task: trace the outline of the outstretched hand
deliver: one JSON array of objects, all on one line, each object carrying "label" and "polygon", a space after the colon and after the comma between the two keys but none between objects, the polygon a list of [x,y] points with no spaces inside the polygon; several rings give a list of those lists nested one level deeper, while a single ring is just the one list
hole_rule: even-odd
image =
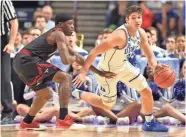
[{"label": "outstretched hand", "polygon": [[77,88],[79,88],[82,84],[86,82],[86,73],[85,72],[81,72],[80,74],[75,77],[72,81],[74,87],[75,86]]}]

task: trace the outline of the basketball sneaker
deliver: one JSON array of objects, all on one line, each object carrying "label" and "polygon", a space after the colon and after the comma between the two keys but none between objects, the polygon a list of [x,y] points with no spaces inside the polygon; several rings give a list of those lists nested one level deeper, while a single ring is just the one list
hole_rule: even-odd
[{"label": "basketball sneaker", "polygon": [[28,124],[23,121],[21,121],[20,125],[20,129],[32,130],[39,131],[43,130],[47,130],[47,127],[39,124],[38,122],[34,121],[32,123]]},{"label": "basketball sneaker", "polygon": [[95,121],[96,123],[96,124],[100,125],[104,125],[109,123],[110,122],[109,118],[100,116],[97,116]]},{"label": "basketball sneaker", "polygon": [[167,132],[168,130],[168,128],[162,125],[161,124],[161,123],[153,119],[151,122],[144,122],[143,126],[142,127],[143,130],[146,131],[163,132]]},{"label": "basketball sneaker", "polygon": [[116,124],[118,126],[129,125],[130,122],[129,117],[120,117],[122,118],[118,118]]},{"label": "basketball sneaker", "polygon": [[89,115],[91,116],[87,116],[83,117],[83,123],[94,123],[94,122],[96,118],[96,116],[94,115]]},{"label": "basketball sneaker", "polygon": [[72,119],[68,114],[63,121],[62,119],[61,121],[59,118],[56,122],[56,127],[59,128],[68,128],[75,123],[73,121]]},{"label": "basketball sneaker", "polygon": [[139,114],[137,117],[137,122],[138,124],[142,124],[143,123],[143,119]]}]

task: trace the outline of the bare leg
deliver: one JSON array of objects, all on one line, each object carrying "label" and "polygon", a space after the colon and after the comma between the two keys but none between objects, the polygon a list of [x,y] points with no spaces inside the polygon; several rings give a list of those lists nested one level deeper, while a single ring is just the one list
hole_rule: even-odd
[{"label": "bare leg", "polygon": [[140,114],[141,106],[141,104],[136,101],[134,102],[133,102],[129,104],[121,111],[117,114],[115,115],[118,117],[124,117],[128,116],[130,120],[130,123],[133,123],[138,115]]},{"label": "bare leg", "polygon": [[59,108],[57,107],[48,107],[50,108],[46,108],[42,109],[42,111],[36,115],[35,120],[38,121],[42,122],[51,120],[53,116],[56,116],[56,118],[59,118]]},{"label": "bare leg", "polygon": [[169,104],[165,104],[163,108],[159,111],[157,111],[154,115],[156,118],[166,116],[170,116],[175,118],[179,120],[184,124],[186,123],[186,116],[184,115]]},{"label": "bare leg", "polygon": [[154,103],[151,89],[149,88],[150,87],[146,88],[143,90],[139,92],[141,96],[142,108],[142,112],[146,115],[151,114],[153,111]]},{"label": "bare leg", "polygon": [[82,92],[81,97],[80,98],[86,102],[92,105],[93,106],[100,108],[108,109],[112,109],[111,108],[103,104],[102,98],[99,96],[95,94],[87,92]]},{"label": "bare leg", "polygon": [[33,102],[29,112],[27,113],[31,116],[36,116],[36,115],[39,111],[49,99],[50,97],[50,92],[49,88],[43,88],[45,89],[38,90],[36,93],[36,97]]},{"label": "bare leg", "polygon": [[86,108],[84,109],[78,113],[76,114],[81,117],[92,115],[96,115],[95,114],[92,108]]},{"label": "bare leg", "polygon": [[78,113],[76,114],[72,112],[69,112],[69,114],[71,117],[73,119],[77,121],[83,122],[81,121],[83,121],[83,117],[91,115],[95,115],[94,110],[93,112],[92,108],[86,108],[84,109]]},{"label": "bare leg", "polygon": [[25,117],[30,110],[30,107],[24,104],[19,104],[16,109],[19,115],[24,116]]},{"label": "bare leg", "polygon": [[59,100],[60,106],[59,115],[59,119],[63,120],[65,118],[68,113],[68,105],[70,97],[70,91],[72,87],[72,80],[70,76],[70,75],[67,74],[63,72],[59,71],[60,72],[57,72],[53,78],[53,81],[56,82],[60,83],[59,90]]},{"label": "bare leg", "polygon": [[96,114],[96,115],[100,115],[106,117],[107,117],[114,121],[118,121],[117,120],[118,117],[110,110],[96,107],[92,106],[93,109]]}]

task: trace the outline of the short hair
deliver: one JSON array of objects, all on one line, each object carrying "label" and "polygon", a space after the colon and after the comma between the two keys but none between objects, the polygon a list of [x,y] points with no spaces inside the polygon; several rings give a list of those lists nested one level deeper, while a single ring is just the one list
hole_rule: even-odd
[{"label": "short hair", "polygon": [[27,30],[26,30],[21,33],[23,38],[24,35],[30,35],[29,31]]},{"label": "short hair", "polygon": [[28,29],[29,34],[31,34],[31,31],[36,29],[40,31],[38,28],[34,27]]},{"label": "short hair", "polygon": [[134,5],[130,6],[126,9],[125,14],[126,18],[127,18],[134,12],[136,12],[142,15],[143,11],[142,8],[137,5]]},{"label": "short hair", "polygon": [[46,16],[42,15],[38,15],[37,17],[36,15],[35,21],[36,23],[37,18],[44,18],[47,24],[47,20]]}]

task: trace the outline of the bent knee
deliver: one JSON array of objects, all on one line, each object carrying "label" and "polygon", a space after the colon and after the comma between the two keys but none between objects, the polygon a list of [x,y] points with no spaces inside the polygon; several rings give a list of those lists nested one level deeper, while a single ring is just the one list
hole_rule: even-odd
[{"label": "bent knee", "polygon": [[149,86],[148,88],[146,88],[142,90],[139,92],[142,97],[152,97],[152,91]]}]

